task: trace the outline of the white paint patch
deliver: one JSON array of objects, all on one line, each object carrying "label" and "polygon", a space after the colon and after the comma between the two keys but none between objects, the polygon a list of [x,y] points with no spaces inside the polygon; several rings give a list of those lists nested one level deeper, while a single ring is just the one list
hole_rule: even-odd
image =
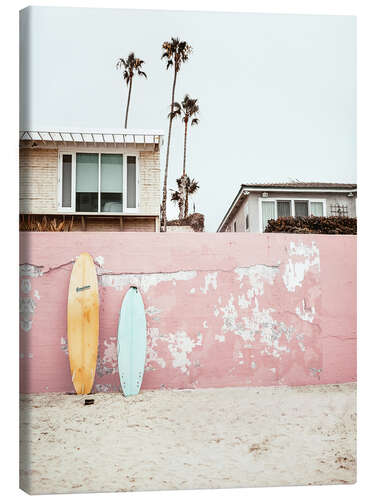
[{"label": "white paint patch", "polygon": [[95,391],[98,392],[110,392],[112,388],[110,384],[96,384],[95,387]]},{"label": "white paint patch", "polygon": [[21,265],[20,266],[20,276],[23,277],[27,277],[34,278],[39,277],[43,275],[43,271],[42,270],[43,266],[37,266],[29,264],[23,264]]},{"label": "white paint patch", "polygon": [[148,343],[147,341],[146,355],[145,370],[148,371],[154,369],[151,365],[152,362],[156,362],[160,367],[164,368],[167,365],[164,359],[158,356],[156,348],[158,342],[161,337],[159,333],[159,328],[149,328],[147,332],[147,337]]},{"label": "white paint patch", "polygon": [[29,313],[33,314],[35,312],[36,306],[35,302],[34,301],[31,297],[21,297],[20,302],[20,313]]},{"label": "white paint patch", "polygon": [[30,319],[21,318],[20,321],[20,326],[23,331],[28,332],[31,330],[32,324],[32,320]]},{"label": "white paint patch", "polygon": [[161,310],[154,306],[150,306],[145,310],[145,314],[154,319],[159,319],[158,316],[160,315],[161,311]]},{"label": "white paint patch", "polygon": [[190,294],[194,294],[196,290],[194,289],[196,288],[192,288],[190,291]]},{"label": "white paint patch", "polygon": [[104,257],[100,256],[96,256],[98,257],[94,257],[96,258],[94,259],[96,263],[97,263],[99,267],[103,267],[104,263]]},{"label": "white paint patch", "polygon": [[206,320],[204,321],[203,322],[203,328],[208,329],[208,325]]},{"label": "white paint patch", "polygon": [[288,254],[289,256],[288,262],[285,267],[283,278],[284,283],[288,291],[292,292],[296,291],[296,287],[301,287],[306,273],[313,269],[316,272],[320,272],[320,253],[318,248],[313,241],[311,246],[305,245],[301,242],[297,245],[291,241]]},{"label": "white paint patch", "polygon": [[223,342],[225,341],[225,337],[224,335],[220,335],[216,334],[215,336],[215,340],[218,340],[219,342]]},{"label": "white paint patch", "polygon": [[31,290],[32,286],[31,285],[31,280],[29,279],[23,279],[22,278],[20,287],[22,292],[26,294],[28,294]]},{"label": "white paint patch", "polygon": [[168,348],[173,358],[173,366],[180,369],[182,373],[189,374],[189,367],[191,366],[191,362],[188,356],[192,351],[194,347],[202,345],[202,335],[200,334],[197,335],[197,340],[195,341],[190,337],[189,337],[185,331],[180,330],[175,333],[170,334],[168,342]]},{"label": "white paint patch", "polygon": [[304,321],[306,321],[312,323],[315,317],[316,312],[314,306],[311,306],[311,308],[306,307],[305,300],[302,301],[302,306],[297,305],[296,310],[296,314]]},{"label": "white paint patch", "polygon": [[240,287],[241,289],[245,283],[241,283],[245,279],[243,278],[248,278],[252,289],[252,296],[257,295],[262,295],[264,291],[264,282],[271,284],[273,284],[277,275],[279,272],[279,266],[255,265],[246,267],[239,267],[235,268],[235,271],[238,276],[238,280],[241,282]]},{"label": "white paint patch", "polygon": [[38,290],[35,290],[34,293],[34,297],[38,300],[40,300],[40,295]]},{"label": "white paint patch", "polygon": [[121,274],[115,275],[102,273],[104,274],[99,275],[101,286],[106,287],[112,287],[119,291],[130,286],[136,286],[144,292],[146,293],[150,287],[156,286],[162,282],[175,281],[187,281],[195,278],[197,275],[197,271],[177,271],[179,272],[167,273],[134,274]]},{"label": "white paint patch", "polygon": [[118,371],[117,352],[117,343],[115,337],[111,337],[108,343],[105,339],[104,342],[104,354],[102,360],[103,364],[112,369],[112,373],[117,373]]},{"label": "white paint patch", "polygon": [[19,309],[20,317],[20,326],[23,331],[28,332],[32,329],[32,321],[34,313],[36,309],[36,305],[33,299],[28,295],[28,296],[20,298],[20,305]]},{"label": "white paint patch", "polygon": [[[254,298],[255,304],[249,315],[239,317],[238,311],[236,309],[233,295],[231,294],[227,304],[220,308],[222,313],[223,321],[222,330],[223,338],[229,332],[239,336],[244,340],[244,348],[251,348],[257,337],[261,343],[265,344],[265,347],[261,353],[278,358],[284,352],[291,352],[288,344],[292,337],[292,327],[288,328],[282,323],[278,324],[273,318],[272,313],[276,311],[272,308],[260,310],[257,297]],[[218,334],[214,339],[219,340]],[[282,337],[285,342],[281,343]]]},{"label": "white paint patch", "polygon": [[207,273],[205,277],[205,283],[204,287],[200,287],[200,290],[203,292],[201,293],[207,294],[208,290],[211,285],[214,290],[217,289],[217,272],[212,272],[214,273]]},{"label": "white paint patch", "polygon": [[67,355],[68,355],[68,350],[67,339],[65,337],[61,337],[60,342],[61,346],[61,350]]},{"label": "white paint patch", "polygon": [[247,267],[239,267],[235,269],[237,275],[240,282],[240,288],[244,288],[246,278],[249,282],[250,286],[245,293],[238,296],[238,304],[241,309],[247,309],[253,303],[253,299],[264,294],[264,285],[265,283],[273,285],[279,270],[278,266],[255,265]]}]

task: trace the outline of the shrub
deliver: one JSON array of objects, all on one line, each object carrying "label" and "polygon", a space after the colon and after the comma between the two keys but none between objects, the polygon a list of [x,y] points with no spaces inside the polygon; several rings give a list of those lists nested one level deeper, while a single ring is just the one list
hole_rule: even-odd
[{"label": "shrub", "polygon": [[202,232],[204,229],[204,215],[199,213],[194,213],[183,219],[179,219],[171,220],[167,222],[167,226],[191,226],[195,232]]},{"label": "shrub", "polygon": [[19,231],[51,232],[50,231],[54,232],[69,231],[73,228],[73,218],[67,222],[64,217],[37,216],[33,215],[21,215],[20,218]]},{"label": "shrub", "polygon": [[269,220],[264,232],[271,233],[289,233],[312,234],[357,234],[357,218],[341,217],[338,216],[326,217],[308,216],[310,217],[280,217],[276,220],[273,219]]}]

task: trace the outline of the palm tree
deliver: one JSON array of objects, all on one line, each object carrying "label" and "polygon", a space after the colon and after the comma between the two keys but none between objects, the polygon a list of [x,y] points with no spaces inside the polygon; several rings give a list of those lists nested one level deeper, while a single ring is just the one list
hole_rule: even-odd
[{"label": "palm tree", "polygon": [[137,74],[146,78],[147,79],[146,73],[141,70],[144,61],[138,58],[136,58],[134,52],[131,52],[128,56],[126,60],[122,58],[118,59],[116,66],[117,69],[123,69],[123,78],[125,81],[127,86],[129,86],[128,96],[126,110],[124,125],[125,130],[127,128],[129,107],[132,88],[132,83],[134,75]]},{"label": "palm tree", "polygon": [[182,63],[186,62],[192,50],[191,46],[185,41],[181,41],[177,38],[172,37],[171,41],[167,41],[162,44],[163,53],[161,58],[167,58],[167,63],[166,67],[167,71],[171,67],[174,69],[174,73],[171,98],[170,112],[168,116],[169,118],[169,126],[166,159],[166,163],[164,176],[163,191],[161,210],[161,228],[164,232],[166,229],[166,214],[167,192],[167,184],[169,160],[170,144],[173,116],[175,96],[175,91],[177,75],[181,68]]},{"label": "palm tree", "polygon": [[191,126],[198,125],[199,119],[195,117],[199,112],[199,107],[197,103],[198,99],[192,99],[187,93],[181,103],[182,111],[183,115],[182,120],[185,126],[184,135],[184,150],[183,167],[183,171],[182,176],[185,176],[186,172],[186,151],[188,124],[191,119]]},{"label": "palm tree", "polygon": [[195,117],[199,112],[199,107],[197,103],[198,99],[192,99],[187,93],[181,103],[177,102],[173,104],[173,110],[168,116],[172,118],[172,120],[177,116],[182,114],[182,120],[185,126],[184,133],[184,145],[183,168],[182,175],[178,181],[179,190],[181,195],[181,199],[185,199],[180,206],[179,218],[181,219],[186,216],[185,214],[186,210],[184,207],[188,196],[186,184],[187,181],[186,168],[187,134],[189,121],[191,120],[191,126],[199,124],[199,119]]},{"label": "palm tree", "polygon": [[[184,206],[184,202],[181,191],[180,189],[175,191],[172,188],[171,190],[172,192],[171,197],[171,201],[177,204],[177,205],[179,209],[179,214],[181,214],[183,210]],[[180,188],[180,179],[176,179],[178,185]],[[180,215],[179,218],[180,219],[181,219]]]},{"label": "palm tree", "polygon": [[[172,190],[171,200],[177,204],[179,208],[179,219],[182,219],[188,217],[189,205],[189,195],[194,195],[200,187],[198,183],[195,179],[191,179],[186,175],[176,179],[178,190]],[[185,180],[185,192],[183,192],[181,188],[183,177]]]},{"label": "palm tree", "polygon": [[188,178],[186,174],[186,162],[187,140],[188,124],[191,119],[191,126],[198,125],[199,119],[195,117],[199,112],[199,107],[197,103],[197,99],[192,99],[187,93],[180,105],[180,111],[183,115],[182,120],[184,124],[184,149],[183,166],[183,170],[181,178],[181,188],[182,194],[184,198],[184,209],[180,213],[180,218],[186,217],[188,209],[187,210],[188,202],[188,185],[187,187]]},{"label": "palm tree", "polygon": [[186,175],[185,190],[185,198],[184,203],[185,201],[184,211],[184,215],[185,219],[188,215],[189,207],[189,195],[192,195],[196,193],[196,192],[199,188],[200,187],[198,183],[195,179],[191,179],[187,176]]}]

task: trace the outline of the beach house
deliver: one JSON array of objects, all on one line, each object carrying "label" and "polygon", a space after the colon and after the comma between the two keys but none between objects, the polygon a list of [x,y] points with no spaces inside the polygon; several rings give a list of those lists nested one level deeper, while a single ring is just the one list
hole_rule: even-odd
[{"label": "beach house", "polygon": [[333,216],[356,217],[357,184],[318,182],[289,182],[287,183],[266,183],[242,184],[237,194],[218,227],[217,232],[242,232],[263,233],[270,219],[275,219],[279,217],[298,216]]},{"label": "beach house", "polygon": [[160,148],[163,142],[163,132],[156,130],[133,130],[125,129],[101,130],[73,129],[63,128],[59,129],[46,128],[37,130],[24,130],[20,132],[20,217],[24,219],[31,216],[35,220],[49,220],[66,221],[72,231],[159,231],[160,203]]}]

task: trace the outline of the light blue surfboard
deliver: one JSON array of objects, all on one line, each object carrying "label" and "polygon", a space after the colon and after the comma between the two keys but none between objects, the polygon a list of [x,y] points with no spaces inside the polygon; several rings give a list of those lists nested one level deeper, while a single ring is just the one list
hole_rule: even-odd
[{"label": "light blue surfboard", "polygon": [[135,287],[131,287],[126,294],[122,303],[118,328],[118,342],[117,346],[119,375],[122,389],[125,396],[137,395],[140,389],[143,377],[146,353],[146,320],[143,301],[139,290]]}]

